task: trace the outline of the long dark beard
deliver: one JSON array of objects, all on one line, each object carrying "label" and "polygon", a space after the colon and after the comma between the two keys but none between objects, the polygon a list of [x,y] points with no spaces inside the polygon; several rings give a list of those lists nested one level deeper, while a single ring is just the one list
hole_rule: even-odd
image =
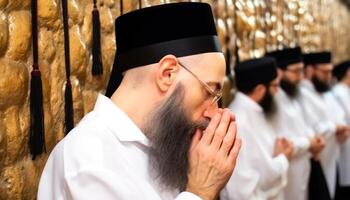
[{"label": "long dark beard", "polygon": [[275,114],[277,110],[277,108],[273,95],[268,91],[267,91],[262,99],[259,103],[263,109],[264,113],[267,118],[272,118]]},{"label": "long dark beard", "polygon": [[282,87],[283,91],[285,91],[288,96],[292,98],[295,98],[299,96],[299,89],[297,84],[292,83],[288,80],[289,79],[283,78],[280,83],[281,89]]},{"label": "long dark beard", "polygon": [[145,130],[146,135],[150,136],[151,145],[150,164],[153,168],[156,174],[156,176],[164,186],[173,189],[178,189],[181,191],[185,189],[187,182],[187,175],[189,163],[188,160],[188,156],[189,150],[194,133],[198,129],[205,129],[209,122],[193,122],[187,114],[183,106],[184,89],[182,85],[179,85],[165,103],[156,111],[148,124],[150,125]]},{"label": "long dark beard", "polygon": [[317,76],[313,76],[312,78],[312,82],[317,92],[318,91],[319,93],[323,93],[326,92],[330,90],[330,84],[320,80]]}]

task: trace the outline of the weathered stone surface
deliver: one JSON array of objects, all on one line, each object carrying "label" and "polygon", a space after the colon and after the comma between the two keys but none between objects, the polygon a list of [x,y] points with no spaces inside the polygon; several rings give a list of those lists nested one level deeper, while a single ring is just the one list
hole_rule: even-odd
[{"label": "weathered stone surface", "polygon": [[29,101],[25,101],[25,103],[20,107],[19,108],[19,127],[20,133],[24,136],[20,136],[23,137],[23,145],[24,143],[23,150],[23,154],[25,155],[29,155],[29,148],[26,147],[28,147],[29,139],[29,134],[26,133],[29,133],[30,123],[30,114],[29,109],[30,111],[29,105]]},{"label": "weathered stone surface", "polygon": [[[64,108],[63,100],[64,98],[64,94],[63,90],[65,81],[65,68],[64,63],[61,59],[63,59],[62,55],[60,60],[54,60],[54,61],[51,65],[51,71],[50,75],[51,81],[51,89],[49,97],[50,97],[50,105],[52,113],[54,119],[58,119],[60,121],[56,121],[56,123],[61,123],[64,118],[63,114]],[[61,54],[64,52],[59,53]]]},{"label": "weathered stone surface", "polygon": [[85,74],[86,67],[88,63],[88,53],[85,45],[81,38],[80,29],[78,26],[75,26],[70,29],[70,52],[71,58],[70,56],[71,64],[71,73],[75,75],[79,78],[82,78]]},{"label": "weathered stone surface", "polygon": [[81,11],[80,7],[77,2],[76,0],[72,0],[68,1],[69,18],[73,21],[73,24],[81,24],[83,21],[83,14],[85,13],[81,12]]},{"label": "weathered stone surface", "polygon": [[58,0],[38,0],[38,13],[39,21],[41,25],[49,28],[57,30],[58,28],[62,27],[61,22],[60,9],[61,11],[61,2]]},{"label": "weathered stone surface", "polygon": [[8,2],[8,0],[0,0],[0,9],[2,9],[6,7]]},{"label": "weathered stone surface", "polygon": [[25,8],[29,8],[31,3],[31,0],[6,0],[8,1],[7,8],[9,10],[19,10]]},{"label": "weathered stone surface", "polygon": [[142,0],[142,7],[147,7],[156,5],[163,4],[163,1],[161,0]]},{"label": "weathered stone surface", "polygon": [[102,1],[104,4],[105,5],[109,8],[113,8],[115,5],[116,4],[120,3],[119,2],[119,0],[115,1],[116,0],[104,0]]},{"label": "weathered stone surface", "polygon": [[[7,138],[5,134],[6,133],[6,129],[5,125],[3,121],[4,115],[3,111],[0,111],[0,169],[5,166],[5,155],[7,154],[6,151],[7,150],[6,141]],[[1,186],[1,182],[0,184]],[[0,196],[1,198],[1,194]]]},{"label": "weathered stone surface", "polygon": [[84,112],[85,114],[91,111],[92,111],[96,101],[98,94],[99,93],[93,90],[85,90],[87,91],[83,91],[84,105]]},{"label": "weathered stone surface", "polygon": [[0,59],[0,72],[1,76],[0,81],[0,92],[1,96],[0,101],[0,110],[3,110],[11,106],[20,106],[26,99],[28,91],[28,77],[29,75],[27,70],[26,65],[22,64],[18,62],[7,59]]},{"label": "weathered stone surface", "polygon": [[[43,89],[45,135],[47,152],[37,157],[35,161],[31,160],[28,147],[30,123],[29,100],[30,73],[32,69],[31,21],[30,0],[0,0],[0,97],[0,199],[29,200],[35,200],[39,179],[49,154],[54,147],[64,136],[64,88],[66,80],[64,58],[64,43],[61,6],[61,0],[38,0],[39,29],[39,66],[41,74]],[[73,86],[73,102],[75,124],[79,121],[87,111],[93,108],[98,91],[103,90],[109,76],[110,66],[105,67],[103,75],[95,77],[91,76],[91,61],[92,1],[78,0],[68,0],[69,11],[71,66],[71,79]],[[113,62],[115,50],[114,26],[113,21],[119,12],[115,6],[119,6],[119,1],[101,1],[97,2],[100,9],[102,39],[101,40],[103,55],[103,63],[109,65]],[[89,97],[85,98],[84,91],[89,91]],[[86,85],[86,81],[92,82]]]},{"label": "weathered stone surface", "polygon": [[113,32],[114,30],[114,20],[112,14],[108,8],[106,7],[102,7],[99,9],[100,13],[101,31],[103,34],[108,33],[108,34]]},{"label": "weathered stone surface", "polygon": [[19,121],[19,111],[17,107],[13,106],[9,108],[4,112],[4,117],[3,121],[5,126],[5,134],[7,146],[6,150],[7,154],[5,158],[5,165],[12,164],[13,164],[21,158],[24,154],[25,148],[22,146],[26,146],[24,134],[21,134],[21,131]]},{"label": "weathered stone surface", "polygon": [[226,43],[227,29],[225,23],[223,19],[219,18],[218,20],[217,18],[217,29],[218,37],[220,41],[222,49],[225,50],[226,48]]},{"label": "weathered stone surface", "polygon": [[123,1],[124,5],[123,3],[124,7],[124,13],[125,13],[135,10],[139,8],[138,1]]},{"label": "weathered stone surface", "polygon": [[8,46],[8,25],[6,15],[0,11],[0,43],[0,58],[3,55]]},{"label": "weathered stone surface", "polygon": [[22,192],[24,184],[23,181],[21,171],[16,165],[9,167],[5,167],[1,172],[1,174],[0,179],[1,179],[0,183],[4,184],[4,185],[6,189],[4,192],[6,193],[6,196],[4,194],[5,197],[9,197],[7,199],[21,200],[22,198]]},{"label": "weathered stone surface", "polygon": [[7,57],[8,57],[14,60],[25,60],[28,54],[28,50],[30,49],[31,43],[31,16],[29,11],[15,11],[10,13],[9,18],[9,47],[7,53]]},{"label": "weathered stone surface", "polygon": [[82,26],[81,28],[81,32],[83,39],[88,47],[91,47],[92,43],[92,16],[91,12],[92,8],[92,4],[90,4],[86,6],[85,13]]},{"label": "weathered stone surface", "polygon": [[[30,157],[28,146],[29,124],[30,120],[29,105],[29,85],[32,60],[30,0],[0,0],[0,165],[0,199],[19,200],[35,200],[39,179],[49,154],[53,148],[64,136],[64,90],[66,78],[65,73],[61,0],[38,0],[39,28],[39,66],[42,74],[45,120],[45,132],[47,153],[41,155],[33,162]],[[85,114],[93,109],[98,93],[103,93],[106,86],[113,63],[115,52],[114,20],[120,13],[120,0],[97,0],[97,5],[100,11],[102,56],[104,75],[91,76],[92,5],[93,1],[81,0],[68,0],[70,35],[72,74],[70,78],[73,84],[74,114],[75,124]],[[290,31],[281,26],[275,27],[276,23],[280,21],[275,13],[268,22],[266,32],[262,29],[252,4],[248,7],[245,1],[237,2],[238,12],[233,13],[233,0],[202,0],[213,6],[219,2],[215,15],[221,18],[218,23],[218,31],[220,40],[225,43],[227,35],[231,36],[231,43],[228,47],[233,49],[237,35],[240,47],[239,54],[242,61],[258,54],[250,52],[253,47],[261,49],[268,42],[266,48],[272,50],[283,40],[291,40],[290,35],[283,34],[280,30]],[[335,61],[347,58],[349,47],[348,43],[347,34],[350,30],[348,24],[350,17],[348,10],[337,1],[330,3],[340,5],[330,7],[328,12],[334,15],[332,25],[328,27],[326,19],[329,14],[325,12],[322,20],[322,24],[318,23],[318,17],[313,15],[316,11],[311,9],[325,6],[313,1],[301,7],[300,22],[297,27],[300,43],[306,52],[315,50],[332,49],[335,56]],[[139,8],[138,0],[124,0],[124,14]],[[143,7],[172,2],[187,1],[189,0],[141,0]],[[230,87],[226,80],[224,89],[228,91],[224,98],[225,104],[229,103],[231,98]],[[333,33],[323,34],[325,30],[331,30]],[[237,13],[236,19],[231,18]],[[264,31],[265,36],[258,31]],[[261,10],[258,6],[256,10]],[[228,16],[232,19],[224,18]]]},{"label": "weathered stone surface", "polygon": [[78,79],[74,76],[71,76],[72,90],[73,101],[74,119],[74,124],[77,124],[84,115],[84,100],[82,94],[82,89]]},{"label": "weathered stone surface", "polygon": [[41,28],[39,34],[39,50],[40,60],[44,60],[49,63],[51,63],[53,60],[55,56],[57,45],[54,40],[55,38],[53,33],[46,28]]},{"label": "weathered stone surface", "polygon": [[29,156],[25,157],[20,163],[18,163],[22,175],[23,183],[25,183],[25,187],[23,187],[22,193],[22,197],[23,199],[34,200],[36,199],[37,190],[37,186],[39,183],[41,172],[44,166],[45,162],[47,158],[47,154],[44,154],[38,158],[35,163],[33,162]]}]

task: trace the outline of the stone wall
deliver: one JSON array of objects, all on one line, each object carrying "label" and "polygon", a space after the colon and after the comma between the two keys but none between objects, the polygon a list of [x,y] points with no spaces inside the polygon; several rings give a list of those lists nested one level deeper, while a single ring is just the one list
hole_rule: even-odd
[{"label": "stone wall", "polygon": [[[42,75],[44,100],[45,122],[45,132],[47,153],[40,156],[34,161],[31,160],[28,147],[29,123],[29,92],[30,74],[32,67],[31,23],[30,0],[0,0],[0,199],[26,199],[30,200],[35,199],[39,178],[49,154],[57,142],[64,137],[64,95],[65,75],[62,16],[60,0],[38,0],[39,30],[39,64]],[[274,0],[259,1],[245,0],[202,0],[211,3],[216,14],[219,36],[225,47],[227,46],[233,52],[235,48],[235,40],[240,47],[239,55],[243,58],[258,57],[267,49],[276,49],[279,45],[292,46],[298,42],[308,50],[330,49],[337,53],[337,59],[349,58],[349,46],[340,44],[349,44],[348,30],[349,14],[344,6],[332,0],[324,0],[321,7],[326,15],[319,15],[315,10],[318,3],[303,5],[294,0],[290,1],[296,5],[289,4],[279,10],[272,6],[281,6]],[[104,72],[102,76],[91,76],[91,63],[92,21],[91,17],[92,5],[93,0],[68,0],[70,17],[71,79],[73,86],[74,118],[75,124],[93,107],[96,97],[99,92],[103,93],[106,86],[116,50],[114,34],[114,20],[119,14],[120,0],[98,0],[101,21],[102,45]],[[280,24],[280,11],[284,9],[294,13],[297,5],[297,20],[290,15],[290,23]],[[139,8],[138,0],[124,0],[124,11],[126,12]],[[142,7],[163,3],[176,2],[168,0],[141,0]],[[271,21],[262,22],[263,11],[271,11],[269,15],[264,16]],[[266,2],[270,2],[268,10],[262,10],[267,6]],[[237,28],[232,27],[237,20]]]},{"label": "stone wall", "polygon": [[[39,178],[49,153],[57,142],[63,137],[64,123],[64,95],[65,75],[62,16],[60,0],[38,0],[39,30],[39,64],[42,75],[45,118],[45,132],[47,153],[32,161],[28,149],[29,119],[29,89],[30,73],[32,68],[31,23],[30,0],[0,0],[0,199],[35,199]],[[105,88],[115,53],[114,20],[119,13],[119,2],[111,0],[100,0],[98,5],[101,15],[101,26],[104,75],[95,77],[91,75],[91,63],[92,21],[91,17],[92,1],[82,0],[69,0],[69,13],[71,60],[71,80],[73,85],[74,119],[76,124],[85,114],[92,109],[97,94]]]}]

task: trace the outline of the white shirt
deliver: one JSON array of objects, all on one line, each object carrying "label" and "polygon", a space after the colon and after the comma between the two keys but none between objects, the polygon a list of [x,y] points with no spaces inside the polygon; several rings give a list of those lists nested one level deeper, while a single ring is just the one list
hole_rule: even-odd
[{"label": "white shirt", "polygon": [[189,192],[183,192],[178,195],[178,191],[171,191],[163,189],[151,175],[148,162],[149,141],[141,131],[124,112],[117,107],[109,98],[99,94],[94,110],[85,116],[81,121],[54,149],[48,159],[39,183],[38,200],[61,200],[65,199],[88,200],[114,200],[118,199],[123,200],[139,199],[148,200],[172,199],[183,200],[200,200],[201,198]]},{"label": "white shirt", "polygon": [[[347,139],[344,143],[340,145],[340,155],[338,163],[339,175],[339,184],[342,186],[350,186],[350,139]],[[332,91],[334,95],[338,101],[344,112],[346,119],[347,125],[350,125],[350,87],[342,83],[337,83],[339,84],[335,85]]]},{"label": "white shirt", "polygon": [[326,145],[320,154],[320,160],[323,171],[325,175],[327,184],[331,197],[334,198],[336,185],[336,168],[337,162],[339,155],[339,145],[336,139],[335,132],[336,134],[336,123],[333,118],[332,108],[329,106],[328,99],[326,93],[322,94],[318,93],[313,86],[311,82],[307,80],[302,80],[300,90],[301,94],[298,101],[302,107],[304,117],[308,125],[313,129],[316,134],[324,135],[326,141]]},{"label": "white shirt", "polygon": [[286,187],[284,190],[284,196],[286,200],[306,200],[308,196],[308,184],[310,173],[311,166],[310,165],[310,159],[311,155],[309,152],[310,142],[310,138],[314,136],[313,130],[307,126],[303,116],[301,107],[297,100],[289,97],[281,88],[275,96],[277,107],[277,111],[276,115],[272,121],[273,126],[278,134],[291,140],[294,146],[294,151],[293,156],[290,162],[288,173],[288,182]]},{"label": "white shirt", "polygon": [[287,182],[287,172],[289,164],[287,159],[283,154],[273,157],[273,154],[275,143],[277,136],[272,127],[266,120],[261,106],[259,105],[243,93],[238,92],[234,100],[229,107],[235,114],[238,126],[238,134],[242,139],[242,145],[234,172],[228,183],[221,194],[221,200],[270,200],[283,199],[283,189]]}]

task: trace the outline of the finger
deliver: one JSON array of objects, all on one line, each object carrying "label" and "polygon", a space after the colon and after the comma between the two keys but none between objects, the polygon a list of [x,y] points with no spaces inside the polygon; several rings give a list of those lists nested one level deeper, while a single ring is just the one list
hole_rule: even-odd
[{"label": "finger", "polygon": [[237,130],[237,126],[235,122],[231,122],[228,129],[227,133],[223,140],[222,144],[220,148],[220,153],[226,158],[228,156],[231,149],[235,141]]},{"label": "finger", "polygon": [[232,112],[230,112],[231,116],[231,121],[236,121],[236,117],[234,113]]},{"label": "finger", "polygon": [[320,137],[316,137],[316,142],[318,143],[322,142],[322,139]]},{"label": "finger", "polygon": [[221,114],[219,113],[218,113],[214,115],[214,116],[211,120],[208,126],[204,132],[201,141],[205,144],[209,145],[212,141],[213,137],[215,133],[215,131],[220,122],[221,118]]},{"label": "finger", "polygon": [[288,142],[288,141],[284,136],[282,139],[283,144],[287,144]]},{"label": "finger", "polygon": [[236,136],[234,144],[231,150],[230,151],[228,158],[228,162],[233,163],[231,164],[235,164],[237,158],[242,144],[242,142],[241,138],[237,137]]},{"label": "finger", "polygon": [[217,128],[216,130],[211,144],[214,149],[218,150],[220,147],[223,141],[223,140],[227,133],[228,127],[230,123],[231,116],[229,111],[225,110],[222,116],[220,123]]},{"label": "finger", "polygon": [[203,133],[201,130],[197,129],[192,139],[191,146],[190,145],[190,150],[194,149],[200,141],[202,137]]}]

